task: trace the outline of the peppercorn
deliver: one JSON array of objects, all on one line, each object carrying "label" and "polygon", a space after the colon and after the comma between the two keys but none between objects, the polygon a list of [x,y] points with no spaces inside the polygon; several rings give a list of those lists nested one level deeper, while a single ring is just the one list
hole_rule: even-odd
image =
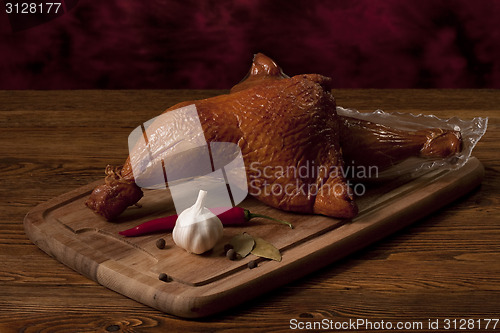
[{"label": "peppercorn", "polygon": [[226,253],[226,257],[230,260],[236,260],[237,256],[237,254],[234,250],[234,249],[230,248],[232,249],[229,249]]},{"label": "peppercorn", "polygon": [[172,281],[171,277],[170,277],[165,273],[161,272],[163,273],[160,273],[158,277],[160,281],[168,282]]},{"label": "peppercorn", "polygon": [[166,245],[166,243],[165,239],[161,238],[156,241],[156,245],[158,249],[164,249]]},{"label": "peppercorn", "polygon": [[252,260],[250,261],[249,261],[247,265],[249,269],[252,269],[257,267],[258,265],[256,261]]}]

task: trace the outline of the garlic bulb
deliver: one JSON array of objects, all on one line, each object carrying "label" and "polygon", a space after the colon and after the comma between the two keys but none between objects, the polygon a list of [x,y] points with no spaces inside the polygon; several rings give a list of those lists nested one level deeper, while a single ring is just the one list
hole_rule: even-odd
[{"label": "garlic bulb", "polygon": [[201,254],[213,248],[223,235],[223,226],[219,218],[207,208],[203,206],[207,191],[200,190],[197,200],[193,206],[183,211],[178,217],[172,234],[175,244],[190,253]]}]

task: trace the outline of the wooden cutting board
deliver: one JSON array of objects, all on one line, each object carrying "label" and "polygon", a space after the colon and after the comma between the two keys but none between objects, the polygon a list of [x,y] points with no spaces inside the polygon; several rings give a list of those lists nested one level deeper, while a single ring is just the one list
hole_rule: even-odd
[{"label": "wooden cutting board", "polygon": [[[223,240],[209,253],[202,255],[192,255],[175,246],[170,233],[128,238],[119,235],[118,231],[133,227],[144,221],[174,213],[173,205],[168,190],[147,191],[141,200],[142,208],[131,207],[114,223],[104,221],[84,206],[84,202],[98,182],[80,188],[53,199],[36,207],[27,214],[24,221],[25,232],[33,242],[45,252],[78,272],[111,289],[135,300],[168,313],[187,318],[200,317],[219,312],[307,274],[400,229],[465,194],[480,184],[484,171],[482,164],[472,157],[462,168],[455,170],[436,170],[412,180],[401,180],[370,186],[366,194],[357,199],[361,212],[354,220],[344,221],[327,217],[283,212],[266,206],[251,197],[240,205],[254,212],[286,220],[294,224],[295,229],[257,218],[246,226],[225,227]],[[244,232],[265,239],[281,250],[282,262],[267,260],[250,255],[242,260],[230,261],[224,256],[223,247],[232,236]],[[159,237],[165,238],[168,246],[164,249],[158,249],[155,244]],[[246,266],[251,259],[259,262],[256,268],[250,269]],[[159,280],[159,273],[166,273],[171,279],[166,282]]]}]

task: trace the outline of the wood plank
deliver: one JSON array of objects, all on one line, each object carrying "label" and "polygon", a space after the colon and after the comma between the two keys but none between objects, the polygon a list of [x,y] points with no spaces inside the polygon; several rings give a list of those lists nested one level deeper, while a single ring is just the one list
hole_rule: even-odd
[{"label": "wood plank", "polygon": [[[196,317],[209,315],[250,298],[279,285],[310,272],[365,246],[397,230],[475,188],[482,180],[483,168],[480,162],[473,158],[463,167],[457,170],[436,170],[397,187],[385,184],[385,189],[375,188],[373,192],[359,198],[360,215],[349,222],[326,217],[287,213],[267,207],[253,199],[244,200],[243,206],[255,212],[272,216],[293,223],[295,228],[291,230],[281,225],[265,223],[254,223],[244,227],[244,231],[254,236],[263,238],[275,245],[283,254],[283,262],[261,260],[252,255],[239,261],[231,261],[225,258],[222,248],[233,236],[242,232],[242,228],[226,227],[223,240],[209,253],[202,255],[192,255],[175,246],[170,233],[164,236],[169,246],[168,250],[158,250],[154,245],[157,235],[129,238],[118,236],[118,231],[157,217],[174,213],[168,191],[147,191],[141,201],[142,209],[130,208],[117,223],[108,223],[100,219],[84,206],[84,202],[95,184],[78,189],[37,207],[27,215],[24,225],[27,234],[36,245],[68,266],[102,284],[131,298],[169,313],[185,317]],[[173,282],[165,283],[158,280],[158,275],[163,272],[168,274]],[[250,271],[245,267],[250,260],[257,260],[260,266]],[[267,285],[259,289],[254,288],[257,283]]]},{"label": "wood plank", "polygon": [[[27,212],[38,204],[103,177],[103,169],[107,163],[123,163],[125,146],[120,136],[111,136],[103,143],[101,131],[114,131],[128,135],[127,128],[132,128],[174,103],[182,100],[209,97],[214,91],[193,92],[176,90],[156,91],[144,90],[126,91],[0,91],[0,240],[0,332],[62,331],[66,332],[99,331],[118,328],[124,331],[153,331],[162,330],[199,332],[214,331],[289,331],[289,318],[305,320],[345,320],[363,317],[388,320],[404,320],[436,318],[489,318],[498,314],[500,293],[492,277],[500,276],[500,262],[497,258],[499,238],[500,139],[500,94],[498,90],[363,90],[350,89],[333,91],[339,105],[369,112],[379,108],[384,110],[434,114],[444,118],[455,116],[467,119],[478,116],[490,117],[488,130],[473,152],[485,166],[485,178],[479,188],[412,225],[335,263],[218,315],[195,321],[182,320],[136,302],[97,284],[56,261],[37,248],[24,233],[22,221]],[[56,150],[52,148],[51,142],[70,137],[64,126],[68,121],[79,140],[70,145],[59,144]],[[455,282],[442,289],[433,288],[433,281],[445,282],[453,271]],[[415,271],[419,272],[418,281],[419,289],[411,293],[401,286],[413,285]],[[92,148],[100,156],[77,153],[79,144]],[[454,290],[463,278],[468,288],[461,291]],[[379,281],[386,281],[384,292],[371,289],[380,287]],[[41,150],[38,140],[44,140],[48,144]],[[363,282],[359,287],[351,288],[358,280]],[[17,143],[18,139],[25,140],[21,149]],[[12,127],[17,127],[6,135],[1,134]]]}]

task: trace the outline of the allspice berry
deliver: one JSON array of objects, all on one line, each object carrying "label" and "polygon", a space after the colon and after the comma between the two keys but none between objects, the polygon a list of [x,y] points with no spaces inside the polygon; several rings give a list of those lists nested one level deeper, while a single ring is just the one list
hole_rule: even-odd
[{"label": "allspice berry", "polygon": [[226,257],[230,260],[236,260],[237,258],[237,254],[234,250],[234,249],[230,248],[232,249],[229,249],[226,253]]},{"label": "allspice berry", "polygon": [[160,280],[166,282],[170,282],[171,280],[171,278],[165,273],[160,273],[158,277],[159,279]]},{"label": "allspice berry", "polygon": [[257,267],[258,265],[256,261],[252,260],[250,261],[249,261],[247,265],[249,269],[252,269]]},{"label": "allspice berry", "polygon": [[161,238],[156,241],[156,245],[158,249],[164,249],[166,245],[166,243],[165,239]]}]

